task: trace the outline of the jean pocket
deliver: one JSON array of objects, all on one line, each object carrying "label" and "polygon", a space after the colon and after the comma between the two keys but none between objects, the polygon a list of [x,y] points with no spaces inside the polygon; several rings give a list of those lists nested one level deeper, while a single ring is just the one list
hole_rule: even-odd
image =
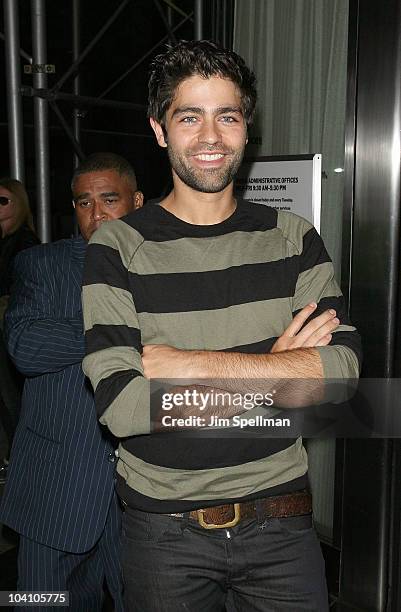
[{"label": "jean pocket", "polygon": [[313,532],[314,530],[312,514],[305,515],[295,516],[280,518],[277,519],[279,525],[282,532],[291,535],[304,535],[309,532]]},{"label": "jean pocket", "polygon": [[135,511],[125,506],[125,510],[122,516],[122,537],[131,541],[151,541],[151,529],[149,516],[147,513]]},{"label": "jean pocket", "polygon": [[160,542],[167,539],[182,536],[182,528],[181,521],[168,516],[148,513],[127,508],[123,514],[122,529],[123,537],[131,541],[147,541]]}]

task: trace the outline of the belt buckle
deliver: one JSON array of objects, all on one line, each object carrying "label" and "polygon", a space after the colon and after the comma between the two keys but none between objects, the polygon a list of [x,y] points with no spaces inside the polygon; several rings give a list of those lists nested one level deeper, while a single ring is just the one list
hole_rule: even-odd
[{"label": "belt buckle", "polygon": [[201,509],[197,510],[198,523],[205,529],[216,529],[233,527],[237,525],[240,519],[240,503],[233,503],[234,511],[234,517],[232,520],[222,524],[206,523],[204,519],[204,514],[205,510]]}]

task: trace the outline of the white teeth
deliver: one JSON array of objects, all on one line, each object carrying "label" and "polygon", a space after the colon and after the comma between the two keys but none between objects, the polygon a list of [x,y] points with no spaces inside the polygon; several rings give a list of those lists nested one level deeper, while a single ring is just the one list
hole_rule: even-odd
[{"label": "white teeth", "polygon": [[223,157],[223,154],[199,154],[201,155],[196,155],[197,158],[202,161],[212,161],[220,159]]}]

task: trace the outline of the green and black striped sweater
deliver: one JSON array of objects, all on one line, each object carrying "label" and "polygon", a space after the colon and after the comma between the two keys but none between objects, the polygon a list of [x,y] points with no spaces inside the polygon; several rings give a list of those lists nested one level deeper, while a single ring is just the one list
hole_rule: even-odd
[{"label": "green and black striped sweater", "polygon": [[326,378],[355,378],[359,376],[360,338],[348,320],[342,295],[333,277],[333,267],[319,235],[307,221],[290,213],[279,212],[269,207],[239,200],[234,214],[217,225],[199,226],[186,223],[154,203],[122,219],[104,223],[91,239],[88,249],[83,286],[83,306],[87,351],[83,367],[95,390],[95,402],[100,420],[121,440],[117,469],[119,493],[130,506],[152,512],[179,512],[226,502],[258,498],[304,488],[307,476],[307,456],[300,439],[205,437],[150,432],[149,385],[143,374],[141,351],[144,344],[165,344],[184,349],[262,353],[268,352],[299,310],[312,301],[318,302],[318,312],[334,307],[341,322],[329,346],[318,348]]}]

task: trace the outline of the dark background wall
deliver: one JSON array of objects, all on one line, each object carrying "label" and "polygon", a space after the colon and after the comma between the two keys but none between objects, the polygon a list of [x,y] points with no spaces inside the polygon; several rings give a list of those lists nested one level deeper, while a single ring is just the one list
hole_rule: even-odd
[{"label": "dark background wall", "polygon": [[[164,151],[157,146],[147,120],[145,110],[131,110],[88,108],[81,110],[81,146],[85,154],[97,151],[113,151],[127,157],[136,169],[139,185],[148,199],[156,197],[168,187],[170,176]],[[97,44],[79,68],[81,95],[96,97],[147,53],[168,33],[156,3],[150,0],[132,0],[123,10],[101,40]],[[55,114],[49,109],[50,182],[51,186],[52,239],[70,236],[73,231],[73,221],[69,183],[73,167],[73,149]],[[52,87],[73,62],[72,41],[72,1],[46,2],[47,48],[47,63],[56,65],[56,74],[48,74],[48,88]],[[125,78],[107,94],[105,98],[146,105],[147,100],[147,74],[151,59],[165,48],[165,42],[151,53]],[[92,0],[81,0],[80,8],[81,51],[90,42],[103,25],[120,5],[123,0],[110,0],[103,2]],[[33,118],[33,98],[23,97],[25,164],[25,180],[32,206],[35,211],[35,156]],[[9,174],[5,62],[5,41],[0,40],[0,138],[1,142],[0,175]],[[32,55],[32,45],[30,1],[19,0],[20,46],[28,55]],[[193,11],[193,0],[180,0],[176,4],[182,13],[171,10],[173,27]],[[193,17],[175,32],[177,38],[194,39]],[[74,108],[71,103],[59,102],[59,107],[68,123],[72,127]],[[30,63],[21,56],[21,77],[23,86],[32,86],[32,74],[24,74],[23,65]],[[73,93],[73,78],[69,78],[62,88],[63,92]],[[4,33],[3,13],[0,14],[0,31]],[[163,11],[167,16],[167,5],[160,1]]]}]

